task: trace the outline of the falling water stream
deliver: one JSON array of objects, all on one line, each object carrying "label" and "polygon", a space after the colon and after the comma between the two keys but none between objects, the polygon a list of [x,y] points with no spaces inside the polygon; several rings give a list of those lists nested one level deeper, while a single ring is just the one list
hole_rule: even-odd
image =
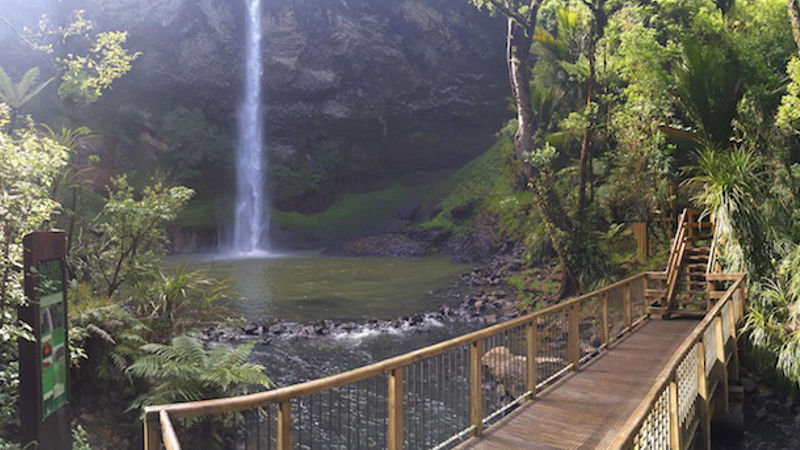
[{"label": "falling water stream", "polygon": [[261,81],[262,69],[261,44],[261,0],[246,0],[248,13],[246,45],[246,73],[243,99],[238,112],[238,121],[239,131],[236,155],[237,188],[233,244],[233,249],[237,254],[247,255],[267,253],[270,249],[268,237],[269,209],[266,205],[267,197],[264,193],[266,163],[263,153],[263,142],[264,138]]}]

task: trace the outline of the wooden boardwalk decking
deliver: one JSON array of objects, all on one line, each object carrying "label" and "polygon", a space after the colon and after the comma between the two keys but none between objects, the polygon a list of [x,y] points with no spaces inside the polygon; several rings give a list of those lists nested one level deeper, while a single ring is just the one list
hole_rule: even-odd
[{"label": "wooden boardwalk decking", "polygon": [[535,399],[522,405],[485,431],[482,436],[468,440],[459,448],[464,449],[510,449],[519,448],[600,449],[609,448],[613,439],[652,387],[655,380],[681,343],[698,324],[696,319],[648,321],[638,330],[612,346],[611,350],[537,395]]}]

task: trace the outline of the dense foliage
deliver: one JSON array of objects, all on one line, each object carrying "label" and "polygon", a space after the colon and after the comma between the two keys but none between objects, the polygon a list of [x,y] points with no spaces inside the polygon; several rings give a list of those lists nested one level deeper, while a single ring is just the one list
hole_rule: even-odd
[{"label": "dense foliage", "polygon": [[[800,238],[795,221],[800,217],[798,182],[800,174],[800,118],[798,46],[800,42],[800,17],[796,3],[773,0],[739,0],[732,2],[655,0],[650,2],[541,0],[470,0],[476,7],[508,19],[511,90],[517,114],[514,159],[523,166],[524,182],[528,183],[545,227],[529,228],[527,233],[548,237],[566,273],[573,272],[585,287],[611,269],[597,258],[599,235],[626,221],[646,221],[653,229],[659,217],[674,217],[680,208],[694,206],[713,214],[723,249],[722,260],[727,270],[747,270],[753,308],[747,323],[754,344],[770,352],[782,373],[799,384],[797,323],[800,300],[794,284]],[[529,45],[533,58],[519,51]]]},{"label": "dense foliage", "polygon": [[[132,405],[127,417],[115,419],[136,427],[138,408],[152,401],[199,399],[240,392],[253,385],[270,386],[263,367],[246,362],[251,346],[208,348],[189,335],[206,321],[221,321],[229,312],[216,303],[229,295],[228,285],[197,271],[166,271],[163,262],[167,241],[166,229],[195,193],[192,189],[155,180],[141,180],[135,188],[126,176],[100,172],[79,161],[77,149],[93,135],[84,125],[73,120],[58,131],[24,114],[23,107],[57,78],[59,99],[67,111],[74,111],[82,104],[94,102],[117,80],[126,74],[139,54],[125,49],[126,32],[95,31],[95,24],[78,10],[67,24],[53,29],[44,20],[38,33],[19,36],[34,51],[50,57],[50,78],[39,83],[40,68],[30,68],[17,83],[0,67],[0,268],[0,435],[15,435],[18,384],[17,340],[32,338],[29,329],[18,321],[16,310],[27,301],[23,293],[22,238],[30,232],[55,228],[67,229],[69,286],[69,327],[74,408],[86,407],[81,400],[101,393]],[[89,448],[87,431],[78,423],[72,432],[76,448]],[[171,120],[180,123],[189,111],[178,111]],[[118,408],[106,402],[110,415],[120,414]],[[176,142],[186,142],[185,134],[176,136]],[[0,438],[0,448],[12,445]],[[197,148],[201,154],[211,152],[206,148]]]}]

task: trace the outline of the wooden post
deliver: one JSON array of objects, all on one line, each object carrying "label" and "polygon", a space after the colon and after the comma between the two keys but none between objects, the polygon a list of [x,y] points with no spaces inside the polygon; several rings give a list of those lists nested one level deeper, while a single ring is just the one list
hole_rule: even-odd
[{"label": "wooden post", "polygon": [[155,410],[149,410],[145,409],[144,432],[144,450],[159,450],[161,447],[159,428],[159,412]]},{"label": "wooden post", "polygon": [[529,393],[531,399],[536,395],[536,387],[538,380],[536,356],[537,356],[537,337],[536,330],[538,319],[534,317],[528,324],[526,328],[526,358],[527,366],[526,389]]},{"label": "wooden post", "polygon": [[601,297],[601,325],[602,341],[607,347],[610,342],[609,329],[609,320],[608,297],[608,292],[604,292]]},{"label": "wooden post", "polygon": [[624,308],[625,322],[626,330],[630,330],[633,321],[632,314],[632,304],[631,287],[631,283],[626,283],[624,290]]},{"label": "wooden post", "polygon": [[482,354],[482,343],[481,339],[477,339],[470,345],[470,422],[472,429],[472,436],[479,436],[482,432],[483,411],[482,402],[482,364],[481,360]]},{"label": "wooden post", "polygon": [[732,300],[727,300],[732,304],[729,308],[730,332],[730,337],[732,342],[731,347],[731,361],[729,375],[731,380],[738,382],[740,380],[738,351],[737,334],[737,323],[735,316],[734,306]]},{"label": "wooden post", "polygon": [[714,318],[716,338],[716,353],[717,359],[721,368],[721,372],[719,384],[720,394],[722,401],[722,409],[725,414],[729,414],[729,401],[728,378],[728,374],[725,353],[725,345],[727,338],[723,335],[722,318],[718,315]]},{"label": "wooden post", "polygon": [[647,228],[646,223],[642,222],[636,222],[631,224],[632,231],[634,239],[636,243],[639,254],[643,263],[647,263],[648,253],[648,245]]},{"label": "wooden post", "polygon": [[706,376],[705,359],[705,348],[702,336],[697,344],[698,348],[698,393],[700,397],[699,406],[700,425],[702,438],[698,441],[701,449],[710,450],[710,422],[708,388],[708,381]]},{"label": "wooden post", "polygon": [[388,450],[401,450],[403,446],[403,389],[402,382],[403,367],[390,371],[388,386],[388,430],[387,434],[388,440]]},{"label": "wooden post", "polygon": [[678,407],[678,391],[677,374],[673,372],[669,386],[669,408],[670,442],[670,448],[674,450],[682,450],[680,421]]},{"label": "wooden post", "polygon": [[569,307],[568,326],[568,343],[567,352],[568,362],[572,364],[572,370],[576,371],[579,370],[580,350],[579,321],[579,317],[577,305],[573,305]]},{"label": "wooden post", "polygon": [[292,450],[291,421],[291,400],[285,400],[279,404],[277,430],[277,446],[279,450]]}]

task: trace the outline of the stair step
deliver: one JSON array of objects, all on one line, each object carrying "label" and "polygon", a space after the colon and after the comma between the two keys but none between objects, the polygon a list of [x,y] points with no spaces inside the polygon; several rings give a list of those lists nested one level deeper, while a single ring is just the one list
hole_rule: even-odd
[{"label": "stair step", "polygon": [[650,298],[662,298],[666,296],[666,292],[665,290],[655,289],[646,289],[645,292],[645,297]]},{"label": "stair step", "polygon": [[704,290],[682,290],[677,293],[680,294],[699,295],[706,295],[708,291]]},{"label": "stair step", "polygon": [[701,269],[704,271],[706,270],[707,266],[707,264],[701,263],[689,263],[691,264],[687,264],[686,266],[691,269]]}]

